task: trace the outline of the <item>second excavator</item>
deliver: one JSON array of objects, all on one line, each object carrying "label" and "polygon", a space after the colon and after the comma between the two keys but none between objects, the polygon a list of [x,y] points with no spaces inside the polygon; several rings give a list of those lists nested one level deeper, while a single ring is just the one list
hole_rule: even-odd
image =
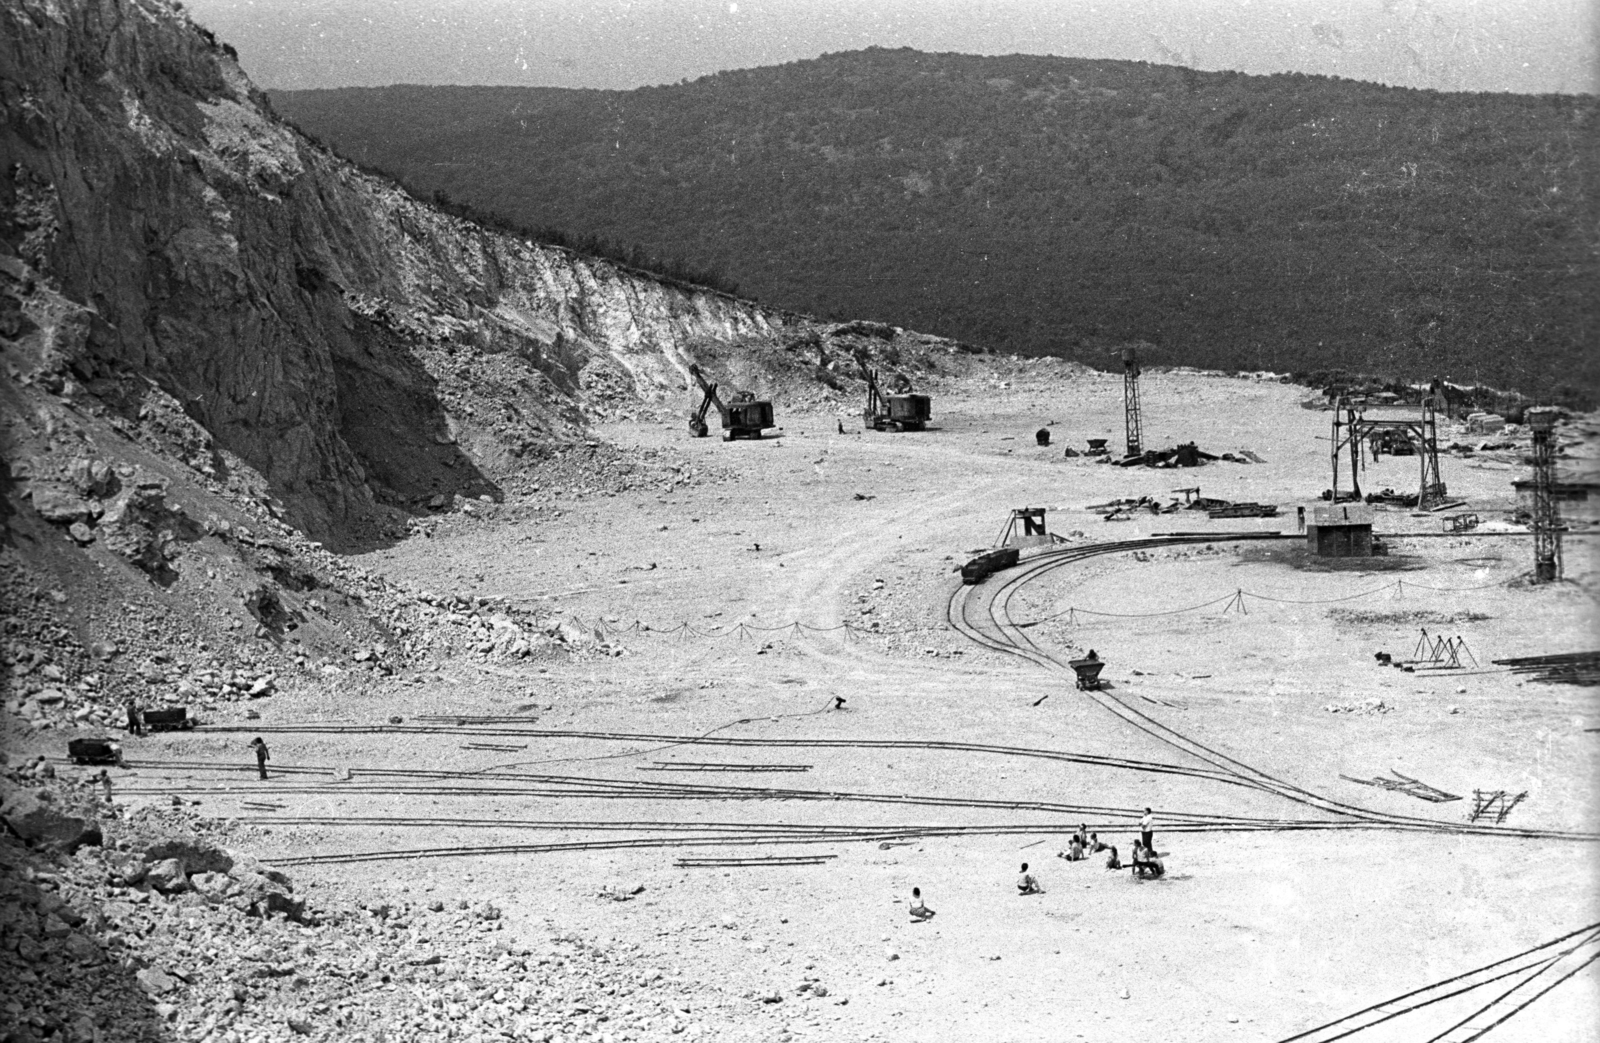
[{"label": "second excavator", "polygon": [[858,355],[857,361],[867,385],[867,405],[862,414],[864,424],[874,430],[923,431],[931,419],[931,397],[923,394],[910,393],[908,384],[905,391],[884,395],[878,383],[878,371],[870,366],[865,358]]}]

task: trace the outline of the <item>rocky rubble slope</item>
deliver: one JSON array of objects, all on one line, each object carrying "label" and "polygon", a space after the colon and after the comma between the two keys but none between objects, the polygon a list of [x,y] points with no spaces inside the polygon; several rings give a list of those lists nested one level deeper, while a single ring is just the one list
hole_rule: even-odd
[{"label": "rocky rubble slope", "polygon": [[680,412],[691,397],[688,364],[698,360],[726,383],[764,394],[856,380],[853,352],[864,347],[893,367],[901,343],[911,355],[959,354],[958,346],[868,322],[831,326],[492,231],[444,213],[315,146],[274,116],[231,53],[169,0],[23,0],[0,9],[0,151],[6,158],[0,181],[0,354],[13,382],[104,406],[112,422],[147,427],[162,417],[181,458],[204,473],[256,471],[279,516],[337,548],[389,537],[397,516],[416,515],[453,497],[502,499],[505,485],[554,447],[581,440],[588,419]]},{"label": "rocky rubble slope", "polygon": [[[46,366],[8,358],[13,379],[72,386],[137,412],[145,381],[169,397],[212,441],[259,471],[294,522],[325,538],[370,515],[375,502],[411,507],[438,494],[485,495],[536,446],[569,440],[581,430],[584,388],[650,400],[684,387],[687,359],[697,345],[771,337],[789,319],[727,296],[669,285],[563,250],[532,245],[441,213],[317,148],[277,119],[226,49],[166,0],[24,0],[0,10],[0,150],[6,157],[0,228],[13,280],[19,260],[60,296]],[[2,334],[11,341],[38,331],[38,317],[20,315],[12,293]],[[114,394],[133,379],[133,399]]]},{"label": "rocky rubble slope", "polygon": [[708,1011],[685,983],[657,968],[634,964],[633,954],[557,931],[528,942],[506,942],[500,908],[483,901],[357,902],[336,893],[310,899],[284,874],[231,847],[229,823],[206,819],[187,808],[127,810],[107,802],[92,779],[57,778],[49,765],[9,769],[0,785],[0,812],[9,834],[0,837],[0,978],[9,983],[0,1006],[0,1038],[10,1041],[205,1040],[221,1043],[304,1039],[354,1041],[433,1039],[680,1039],[700,1036],[727,1016],[719,1006]]}]

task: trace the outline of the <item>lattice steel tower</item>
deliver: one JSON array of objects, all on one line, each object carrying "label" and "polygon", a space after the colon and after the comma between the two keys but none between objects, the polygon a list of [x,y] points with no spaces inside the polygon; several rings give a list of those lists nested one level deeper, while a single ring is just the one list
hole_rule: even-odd
[{"label": "lattice steel tower", "polygon": [[1554,582],[1562,577],[1561,544],[1561,522],[1555,487],[1553,430],[1557,411],[1549,408],[1528,409],[1525,418],[1533,436],[1534,488],[1533,523],[1535,555],[1534,583]]},{"label": "lattice steel tower", "polygon": [[1142,422],[1138,382],[1140,371],[1135,349],[1131,347],[1124,347],[1121,353],[1124,366],[1125,416],[1126,456],[1130,457],[1142,455]]}]

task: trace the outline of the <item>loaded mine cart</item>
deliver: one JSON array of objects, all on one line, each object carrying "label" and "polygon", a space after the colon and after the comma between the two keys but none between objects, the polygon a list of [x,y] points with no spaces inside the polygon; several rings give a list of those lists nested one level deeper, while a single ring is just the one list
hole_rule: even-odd
[{"label": "loaded mine cart", "polygon": [[867,384],[868,397],[863,419],[865,425],[875,430],[918,431],[924,430],[931,419],[931,396],[909,392],[883,395],[878,382],[878,373],[868,365],[865,359],[858,356],[857,360]]},{"label": "loaded mine cart", "polygon": [[97,764],[117,764],[120,760],[120,750],[117,744],[106,738],[79,738],[68,741],[68,755],[73,762],[80,765]]},{"label": "loaded mine cart", "polygon": [[195,727],[196,720],[188,716],[186,706],[166,709],[143,711],[143,721],[149,732],[189,730]]},{"label": "loaded mine cart", "polygon": [[773,407],[770,401],[756,399],[747,393],[738,392],[730,402],[725,404],[717,394],[718,384],[707,381],[697,364],[688,368],[703,392],[699,406],[689,413],[689,430],[694,437],[706,437],[709,431],[706,418],[711,407],[715,406],[721,418],[721,425],[725,432],[724,440],[743,438],[760,439],[764,429],[775,427]]},{"label": "loaded mine cart", "polygon": [[1005,547],[980,554],[961,566],[960,571],[963,583],[970,585],[978,584],[994,573],[1017,565],[1020,557],[1018,547]]}]

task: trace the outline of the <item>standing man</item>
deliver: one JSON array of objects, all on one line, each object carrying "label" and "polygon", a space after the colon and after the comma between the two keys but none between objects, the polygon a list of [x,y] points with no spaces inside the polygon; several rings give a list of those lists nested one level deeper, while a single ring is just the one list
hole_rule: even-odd
[{"label": "standing man", "polygon": [[1143,816],[1140,821],[1141,837],[1142,846],[1148,851],[1153,852],[1153,813],[1151,808],[1145,807]]},{"label": "standing man", "polygon": [[249,743],[255,750],[260,780],[267,780],[268,776],[266,765],[269,755],[268,747],[258,735]]},{"label": "standing man", "polygon": [[143,731],[139,712],[136,702],[133,698],[129,698],[126,703],[127,723],[127,731],[132,735],[142,735]]}]

